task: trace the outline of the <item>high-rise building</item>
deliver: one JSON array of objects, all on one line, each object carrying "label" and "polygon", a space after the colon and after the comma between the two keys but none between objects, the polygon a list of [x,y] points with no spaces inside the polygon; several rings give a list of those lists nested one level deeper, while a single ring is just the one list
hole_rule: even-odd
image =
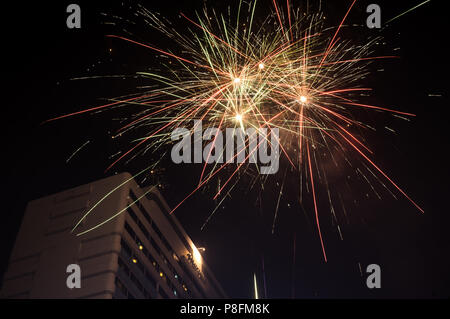
[{"label": "high-rise building", "polygon": [[[183,229],[156,188],[140,188],[129,173],[124,173],[32,201],[28,204],[3,281],[0,297],[7,298],[226,298],[225,293],[204,261],[201,253]],[[69,277],[77,274],[67,267],[74,264],[79,265],[81,288],[70,288]],[[72,231],[79,221],[78,227]]]}]

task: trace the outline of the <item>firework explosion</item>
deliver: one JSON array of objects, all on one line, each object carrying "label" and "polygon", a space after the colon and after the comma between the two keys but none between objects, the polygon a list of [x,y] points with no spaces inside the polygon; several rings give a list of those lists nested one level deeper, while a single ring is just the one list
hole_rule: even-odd
[{"label": "firework explosion", "polygon": [[[179,127],[192,127],[194,120],[201,120],[204,126],[222,129],[232,127],[238,130],[279,128],[280,158],[287,168],[273,176],[260,175],[258,165],[246,162],[238,164],[230,163],[204,164],[196,187],[172,211],[205,186],[214,184],[215,193],[211,197],[218,203],[205,225],[236,185],[244,181],[251,187],[260,187],[262,192],[267,179],[281,177],[282,183],[274,216],[274,227],[277,218],[278,208],[285,184],[299,185],[298,200],[302,204],[310,200],[324,258],[326,262],[326,251],[319,220],[318,187],[327,188],[330,211],[335,214],[326,175],[339,168],[338,154],[348,162],[351,158],[345,154],[357,155],[372,178],[406,197],[419,211],[424,212],[372,159],[373,153],[357,132],[372,128],[357,117],[361,110],[389,112],[400,118],[410,118],[413,114],[364,103],[364,97],[372,90],[362,86],[363,80],[370,73],[369,64],[376,59],[393,59],[395,56],[376,56],[374,47],[382,38],[375,37],[360,45],[341,38],[342,29],[349,27],[344,23],[356,0],[351,3],[340,24],[335,27],[325,27],[325,18],[320,9],[314,13],[306,13],[293,7],[289,1],[282,5],[274,0],[272,12],[263,19],[255,17],[256,1],[250,4],[241,3],[237,9],[237,17],[225,16],[206,9],[195,17],[180,14],[189,31],[180,32],[168,21],[139,5],[136,14],[150,28],[156,29],[171,40],[179,49],[177,54],[137,40],[132,36],[108,35],[108,37],[127,42],[155,52],[163,61],[160,69],[137,74],[152,83],[145,92],[118,98],[105,105],[58,117],[54,120],[83,113],[133,105],[140,106],[142,110],[123,119],[124,124],[113,137],[132,136],[132,146],[125,150],[108,166],[107,171],[120,163],[150,152],[166,152],[173,144],[171,133]],[[375,193],[374,187],[363,172],[359,171]],[[162,160],[150,166],[152,170],[162,164]],[[143,131],[145,135],[135,138],[135,133]],[[246,159],[253,155],[248,151]]]}]

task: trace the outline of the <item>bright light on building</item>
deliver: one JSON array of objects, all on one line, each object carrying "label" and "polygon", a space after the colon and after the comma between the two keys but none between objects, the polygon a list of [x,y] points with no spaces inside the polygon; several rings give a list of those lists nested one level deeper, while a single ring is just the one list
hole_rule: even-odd
[{"label": "bright light on building", "polygon": [[195,246],[196,245],[192,245],[193,253],[193,258],[194,262],[200,271],[202,270],[202,257],[199,251]]}]

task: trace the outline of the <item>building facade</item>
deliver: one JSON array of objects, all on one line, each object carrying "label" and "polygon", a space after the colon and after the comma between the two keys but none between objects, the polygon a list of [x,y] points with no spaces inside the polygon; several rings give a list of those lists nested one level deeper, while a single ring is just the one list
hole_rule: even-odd
[{"label": "building facade", "polygon": [[[170,209],[156,188],[140,188],[129,173],[123,173],[111,177],[32,201],[28,205],[13,249],[0,293],[1,298],[134,298],[138,299],[159,298],[226,298],[225,293],[205,263],[201,254],[175,217],[170,214]],[[81,288],[69,288],[67,281],[70,274],[67,267],[74,264],[79,265]]]}]

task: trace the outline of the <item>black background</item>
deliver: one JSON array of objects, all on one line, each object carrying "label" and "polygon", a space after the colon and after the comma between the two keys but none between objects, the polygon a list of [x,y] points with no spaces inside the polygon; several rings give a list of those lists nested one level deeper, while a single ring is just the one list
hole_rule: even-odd
[{"label": "black background", "polygon": [[[377,162],[426,210],[423,216],[400,196],[397,201],[385,196],[383,201],[362,203],[357,213],[362,216],[343,229],[344,241],[338,239],[332,227],[324,226],[329,263],[324,264],[315,230],[303,213],[283,205],[275,235],[269,235],[275,206],[269,197],[262,211],[240,191],[234,196],[203,231],[199,229],[215,205],[199,193],[175,213],[198,246],[207,247],[205,258],[230,297],[242,298],[253,297],[253,272],[261,273],[261,261],[264,257],[267,296],[273,298],[440,298],[449,296],[448,282],[449,256],[447,233],[448,195],[448,157],[447,152],[448,100],[448,28],[444,18],[446,12],[433,1],[397,20],[384,34],[392,46],[401,48],[398,54],[401,58],[381,64],[387,71],[375,74],[374,86],[378,101],[418,115],[410,123],[395,121],[396,135],[384,133],[374,140]],[[108,114],[85,115],[42,125],[43,120],[99,104],[105,99],[132,92],[136,83],[120,80],[98,80],[70,81],[72,77],[112,74],[133,74],[152,63],[154,53],[105,37],[111,30],[101,24],[100,12],[121,12],[121,3],[117,1],[78,1],[82,12],[82,28],[69,30],[66,26],[66,8],[70,1],[61,1],[57,4],[39,2],[1,4],[2,46],[2,149],[3,167],[0,242],[0,275],[4,272],[27,201],[104,177],[104,169],[112,162],[107,158],[122,146],[110,142],[108,131],[115,125]],[[162,192],[172,207],[187,195],[198,175],[169,164],[166,173],[161,176],[165,186]],[[176,20],[180,11],[193,16],[195,9],[201,9],[202,1],[183,2],[170,0],[159,3],[141,1],[145,6]],[[365,278],[360,275],[358,261],[364,267],[374,262],[382,266],[382,289],[371,291],[365,287]],[[413,1],[378,1],[385,20],[419,3]],[[324,10],[332,23],[339,23],[351,1],[325,1]],[[358,1],[348,20],[356,23],[364,23],[368,1]],[[88,139],[93,141],[67,164],[66,159]],[[146,29],[141,39],[166,44]],[[140,160],[117,169],[137,172]],[[294,273],[292,267],[294,233],[296,238],[296,263]],[[269,7],[272,1],[260,0],[261,7]],[[429,93],[443,94],[442,98],[428,97]],[[223,9],[229,3],[216,5]]]}]

